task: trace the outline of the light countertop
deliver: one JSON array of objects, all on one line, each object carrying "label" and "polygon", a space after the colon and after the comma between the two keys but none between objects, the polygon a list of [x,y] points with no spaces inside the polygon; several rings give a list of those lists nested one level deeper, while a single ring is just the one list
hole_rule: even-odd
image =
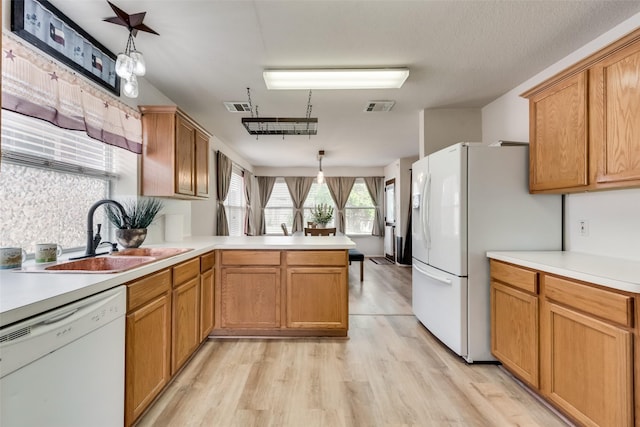
[{"label": "light countertop", "polygon": [[487,252],[488,257],[494,259],[558,275],[611,288],[640,294],[640,262],[638,261],[594,255],[576,252],[560,251],[521,251],[495,252]]},{"label": "light countertop", "polygon": [[[154,245],[143,245],[143,247],[156,247],[189,248],[193,250],[119,273],[102,274],[90,273],[54,273],[20,272],[16,270],[0,270],[0,327],[16,322],[128,282],[216,249],[283,250],[318,250],[355,248],[355,243],[345,236],[326,237],[322,236],[259,236],[237,237],[206,236],[204,237],[189,237],[180,242]],[[79,254],[64,254],[58,262],[68,261],[68,257]],[[32,260],[24,263],[25,267],[35,264]]]}]

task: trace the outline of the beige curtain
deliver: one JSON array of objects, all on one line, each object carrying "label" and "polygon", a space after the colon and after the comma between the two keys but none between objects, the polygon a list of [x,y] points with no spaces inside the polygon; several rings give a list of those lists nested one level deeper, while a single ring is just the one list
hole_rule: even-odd
[{"label": "beige curtain", "polygon": [[258,186],[258,192],[260,207],[261,208],[259,225],[258,232],[261,236],[262,235],[266,234],[266,225],[264,208],[268,202],[272,192],[277,178],[273,177],[260,176],[256,178]]},{"label": "beige curtain", "polygon": [[110,145],[116,146],[138,154],[142,153],[142,126],[139,112],[102,90],[96,88],[82,77],[68,70],[32,47],[7,34],[2,34],[2,108],[44,120],[62,128],[85,131],[89,136]]},{"label": "beige curtain", "polygon": [[232,170],[232,161],[219,150],[216,157],[217,173],[217,221],[216,234],[220,236],[228,236],[229,234],[228,224],[224,202],[228,194],[231,180]]},{"label": "beige curtain", "polygon": [[336,227],[338,231],[344,234],[345,230],[345,224],[344,209],[353,186],[355,182],[355,177],[327,177],[326,180],[331,196],[337,208],[336,223]]},{"label": "beige curtain", "polygon": [[245,235],[254,235],[254,228],[252,219],[253,215],[252,208],[252,202],[253,174],[247,171],[244,171],[243,178],[245,189],[246,212],[245,223]]},{"label": "beige curtain", "polygon": [[286,177],[285,179],[294,207],[294,217],[292,229],[292,233],[299,231],[303,231],[304,227],[303,210],[304,203],[307,197],[315,178],[311,177]]},{"label": "beige curtain", "polygon": [[382,204],[384,200],[384,178],[380,177],[365,177],[364,179],[367,189],[375,207],[375,214],[372,232],[372,236],[384,236],[384,219],[382,213]]}]

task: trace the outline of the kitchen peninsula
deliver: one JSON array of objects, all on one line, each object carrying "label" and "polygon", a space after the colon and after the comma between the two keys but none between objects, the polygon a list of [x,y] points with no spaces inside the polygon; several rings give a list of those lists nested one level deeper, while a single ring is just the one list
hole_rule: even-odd
[{"label": "kitchen peninsula", "polygon": [[[248,327],[254,336],[258,329],[265,329],[265,334],[274,335],[273,329],[290,329],[304,335],[310,335],[309,329],[317,328],[325,330],[330,335],[347,335],[348,249],[356,246],[348,237],[278,236],[257,236],[239,237],[205,236],[186,238],[181,242],[152,245],[158,247],[190,248],[194,250],[119,273],[112,274],[80,273],[21,273],[9,270],[0,271],[0,328],[13,323],[106,290],[141,278],[208,253],[215,251],[215,330],[227,330],[219,334],[240,333]],[[339,308],[343,313],[325,311],[317,298],[339,298]],[[314,313],[322,317],[327,314],[333,316],[333,320],[321,319],[317,321],[308,318]],[[270,318],[266,314],[265,304],[273,304]],[[297,301],[303,302],[305,307],[290,306]],[[292,331],[282,332],[291,336]],[[262,289],[266,285],[269,289]]]}]

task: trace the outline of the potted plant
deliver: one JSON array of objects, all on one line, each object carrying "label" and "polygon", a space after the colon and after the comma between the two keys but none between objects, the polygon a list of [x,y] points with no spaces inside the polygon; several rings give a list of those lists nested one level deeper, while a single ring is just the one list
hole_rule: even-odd
[{"label": "potted plant", "polygon": [[311,210],[312,217],[315,223],[322,227],[326,227],[326,224],[332,220],[334,211],[333,207],[328,204],[322,203],[317,205]]},{"label": "potted plant", "polygon": [[120,210],[116,209],[112,206],[106,206],[106,211],[108,219],[116,228],[116,239],[120,245],[126,248],[132,248],[139,247],[145,239],[147,234],[147,227],[151,225],[157,215],[163,207],[163,203],[160,199],[154,198],[138,198],[121,203],[124,208],[127,218],[124,218]]}]

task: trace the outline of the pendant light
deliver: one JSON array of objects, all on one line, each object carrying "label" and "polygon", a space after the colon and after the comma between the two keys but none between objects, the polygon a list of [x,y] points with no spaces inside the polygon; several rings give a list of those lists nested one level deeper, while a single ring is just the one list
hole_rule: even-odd
[{"label": "pendant light", "polygon": [[322,168],[322,157],[323,159],[325,153],[324,150],[319,150],[318,154],[319,166],[319,170],[317,175],[316,180],[318,184],[322,184],[324,181],[324,174]]},{"label": "pendant light", "polygon": [[120,52],[117,56],[115,67],[115,72],[124,82],[122,89],[124,95],[131,98],[136,98],[139,93],[138,82],[137,77],[146,75],[146,64],[142,53],[136,49],[134,39],[138,31],[146,32],[158,35],[158,33],[142,23],[147,12],[142,12],[133,14],[129,14],[108,1],[109,4],[116,15],[115,17],[105,18],[104,21],[118,25],[127,27],[129,33],[127,43],[123,52]]}]

